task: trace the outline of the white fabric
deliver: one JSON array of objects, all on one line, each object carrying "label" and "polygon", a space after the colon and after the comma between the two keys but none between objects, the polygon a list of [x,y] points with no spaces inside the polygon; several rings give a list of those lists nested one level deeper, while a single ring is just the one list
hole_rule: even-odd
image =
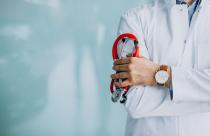
[{"label": "white fabric", "polygon": [[174,97],[172,101],[171,101],[168,89],[159,87],[139,86],[134,86],[129,90],[128,97],[125,107],[128,113],[128,116],[125,135],[128,136],[210,136],[210,55],[210,0],[203,0],[194,15],[190,26],[189,28],[188,10],[186,5],[176,5],[176,0],[159,0],[150,5],[146,5],[132,9],[122,15],[119,27],[118,34],[127,33],[132,33],[139,37],[140,45],[140,54],[159,64],[166,64],[172,66],[172,75],[173,93]]}]

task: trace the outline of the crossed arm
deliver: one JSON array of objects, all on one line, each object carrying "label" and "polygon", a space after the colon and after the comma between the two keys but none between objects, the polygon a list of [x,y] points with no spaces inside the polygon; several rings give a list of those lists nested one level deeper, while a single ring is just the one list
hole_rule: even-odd
[{"label": "crossed arm", "polygon": [[[150,86],[154,86],[156,85],[155,76],[156,71],[159,69],[160,65],[154,63],[148,59],[144,57],[138,57],[140,58],[132,57],[127,57],[129,58],[120,59],[115,61],[113,65],[113,69],[121,73],[119,73],[111,75],[111,78],[114,79],[128,79],[121,83],[117,82],[114,84],[119,87],[123,87],[137,85]],[[169,88],[170,84],[170,80],[169,78],[167,85],[165,86]],[[168,74],[171,75],[171,71],[169,69],[168,73],[169,72]]]},{"label": "crossed arm", "polygon": [[[146,46],[144,42],[144,33],[142,27],[141,21],[135,13],[129,12],[122,16],[119,27],[118,34],[127,33],[132,33],[136,35],[141,39],[142,44],[141,55],[145,57],[136,58],[130,57],[124,59],[116,60],[113,65],[113,69],[117,71],[121,71],[121,73],[111,75],[112,79],[124,78],[128,79],[121,83],[116,83],[116,86],[122,87],[127,86],[132,86],[128,94],[128,99],[125,105],[125,107],[129,114],[134,118],[139,118],[147,116],[172,116],[187,115],[195,113],[210,112],[210,68],[202,69],[188,69],[180,67],[171,66],[171,71],[169,71],[169,75],[172,75],[171,78],[173,89],[173,100],[170,99],[169,91],[168,88],[162,88],[155,85],[154,75],[158,68],[160,64],[156,64],[152,62],[149,58],[148,52]],[[167,86],[171,85],[169,82]]]}]

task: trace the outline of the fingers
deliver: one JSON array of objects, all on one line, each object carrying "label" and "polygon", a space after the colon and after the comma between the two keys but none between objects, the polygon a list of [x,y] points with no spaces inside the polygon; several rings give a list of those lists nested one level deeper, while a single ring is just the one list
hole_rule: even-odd
[{"label": "fingers", "polygon": [[111,77],[113,79],[122,79],[129,78],[129,74],[125,72],[121,72],[121,73],[112,74]]},{"label": "fingers", "polygon": [[[120,59],[116,59],[114,62],[114,65],[120,65],[127,64],[131,63],[135,61],[136,57],[131,57],[131,55],[127,55],[127,57],[125,58]],[[142,59],[146,59],[148,58],[144,58],[146,57],[140,55],[138,58]]]},{"label": "fingers", "polygon": [[114,62],[114,65],[120,65],[127,64],[131,63],[131,58],[129,57],[127,58],[119,59]]},{"label": "fingers", "polygon": [[120,83],[118,82],[115,83],[116,86],[120,88],[125,87],[132,85],[130,81],[128,80],[126,80]]},{"label": "fingers", "polygon": [[127,57],[132,57],[132,54],[128,54]]},{"label": "fingers", "polygon": [[114,74],[110,77],[112,77],[112,79],[126,79],[126,80],[120,83],[121,82],[115,82],[115,84],[116,86],[121,88],[122,87],[126,87],[132,85],[132,83],[129,79],[129,73],[123,72],[121,73]]},{"label": "fingers", "polygon": [[130,65],[129,64],[125,64],[123,65],[117,65],[113,66],[113,70],[121,72],[126,71],[124,72],[129,72],[130,70]]}]

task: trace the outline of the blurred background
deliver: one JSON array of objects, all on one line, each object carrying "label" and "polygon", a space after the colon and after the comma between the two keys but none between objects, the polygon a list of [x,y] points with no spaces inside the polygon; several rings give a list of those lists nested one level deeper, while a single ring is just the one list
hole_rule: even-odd
[{"label": "blurred background", "polygon": [[0,136],[123,136],[126,119],[126,113],[122,105],[118,104],[113,104],[110,99],[109,87],[112,63],[111,52],[112,44],[115,39],[118,25],[121,14],[128,9],[150,1],[148,0],[106,0],[102,1],[94,0],[0,0]]}]

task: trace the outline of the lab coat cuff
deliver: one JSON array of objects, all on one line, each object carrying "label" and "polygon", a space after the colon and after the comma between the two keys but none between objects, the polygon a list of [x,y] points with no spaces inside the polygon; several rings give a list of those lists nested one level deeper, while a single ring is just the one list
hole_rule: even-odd
[{"label": "lab coat cuff", "polygon": [[173,99],[173,89],[171,88],[169,90],[171,102]]},{"label": "lab coat cuff", "polygon": [[173,92],[172,79],[170,81],[169,91],[171,102],[173,99]]},{"label": "lab coat cuff", "polygon": [[173,67],[171,68],[172,76],[172,88],[170,89],[170,93],[172,96],[170,97],[174,100],[172,101],[178,102],[182,101],[186,98],[185,97],[189,95],[188,92],[185,87],[185,83],[187,83],[188,77],[189,77],[188,72],[183,71],[183,69],[181,68]]}]

